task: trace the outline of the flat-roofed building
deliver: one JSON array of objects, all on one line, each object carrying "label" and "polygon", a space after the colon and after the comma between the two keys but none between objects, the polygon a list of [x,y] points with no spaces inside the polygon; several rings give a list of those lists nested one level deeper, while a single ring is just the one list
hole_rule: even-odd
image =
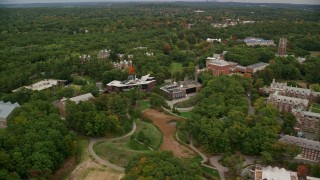
[{"label": "flat-roofed building", "polygon": [[258,71],[263,70],[269,65],[268,63],[260,62],[259,63],[253,64],[246,67],[246,71],[247,73],[251,73],[253,74],[257,72]]},{"label": "flat-roofed building", "polygon": [[246,44],[248,46],[258,46],[256,45],[265,46],[275,46],[275,44],[273,40],[267,40],[260,38],[248,37],[243,40]]},{"label": "flat-roofed building", "polygon": [[163,95],[167,97],[167,99],[172,100],[186,97],[187,94],[195,93],[199,91],[201,88],[201,84],[196,82],[197,81],[179,81],[178,83],[176,82],[168,84],[160,88],[160,91],[161,89]]},{"label": "flat-roofed building", "polygon": [[62,98],[61,100],[57,101],[54,102],[54,105],[59,108],[60,114],[62,117],[66,117],[65,104],[67,101],[68,100],[69,100],[75,103],[76,104],[77,104],[82,101],[87,101],[91,99],[94,99],[94,96],[90,93],[86,93],[88,94],[85,94],[77,96],[70,98]]},{"label": "flat-roofed building", "polygon": [[45,79],[43,80],[28,86],[24,86],[14,90],[12,91],[14,92],[18,91],[23,88],[27,88],[28,89],[41,91],[52,87],[55,86],[62,84],[65,85],[63,84],[67,81],[63,80],[49,79]]},{"label": "flat-roofed building", "polygon": [[293,136],[286,135],[278,140],[281,142],[289,144],[293,144],[302,148],[302,153],[297,156],[296,158],[298,159],[302,159],[310,161],[320,162],[320,142],[318,141],[309,140],[304,138],[300,138]]},{"label": "flat-roofed building", "polygon": [[0,101],[0,128],[8,127],[7,126],[7,120],[10,115],[13,111],[15,109],[20,107],[21,106],[17,103],[6,102],[6,104],[4,101]]}]

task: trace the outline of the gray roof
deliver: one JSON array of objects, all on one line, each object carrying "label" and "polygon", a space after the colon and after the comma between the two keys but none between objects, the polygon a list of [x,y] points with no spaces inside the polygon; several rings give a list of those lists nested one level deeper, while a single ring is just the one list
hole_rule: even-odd
[{"label": "gray roof", "polygon": [[320,114],[318,113],[316,113],[308,111],[305,111],[303,112],[304,114],[305,115],[313,117],[317,117],[320,118]]},{"label": "gray roof", "polygon": [[0,101],[0,118],[2,118],[6,119],[11,113],[15,108],[19,107],[21,106],[17,103],[12,104],[11,102],[4,103],[3,101]]},{"label": "gray roof", "polygon": [[300,138],[293,136],[286,135],[278,140],[281,142],[282,142],[290,144],[294,144],[300,147],[306,148],[307,149],[311,149],[315,150],[320,151],[320,142],[318,141],[309,140],[304,138]]},{"label": "gray roof", "polygon": [[268,63],[260,62],[258,63],[247,66],[247,68],[256,68],[265,66],[270,65]]},{"label": "gray roof", "polygon": [[[92,98],[94,98],[94,96],[90,93],[86,93],[88,94],[85,94],[73,97],[68,100],[75,102],[77,104],[81,101],[86,101]],[[65,98],[61,99],[61,102],[65,103],[65,101],[69,98]]]}]

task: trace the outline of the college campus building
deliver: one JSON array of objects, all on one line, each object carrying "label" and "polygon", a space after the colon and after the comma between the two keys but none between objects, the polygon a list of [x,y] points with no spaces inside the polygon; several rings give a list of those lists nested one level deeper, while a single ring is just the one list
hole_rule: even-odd
[{"label": "college campus building", "polygon": [[272,104],[276,107],[277,107],[280,112],[290,112],[294,109],[297,109],[305,111],[306,110],[309,108],[309,102],[307,99],[303,99],[291,97],[279,95],[278,92],[276,92],[274,93],[269,95],[267,102]]},{"label": "college campus building", "polygon": [[113,62],[112,64],[114,68],[117,68],[122,70],[133,66],[133,64],[131,60],[126,60],[118,62]]},{"label": "college campus building", "polygon": [[142,91],[149,92],[154,88],[156,84],[156,80],[152,77],[151,78],[149,73],[148,75],[142,76],[140,80],[138,77],[137,79],[135,75],[130,75],[128,78],[128,80],[122,81],[115,80],[107,84],[107,92],[118,92],[127,91],[133,88],[138,88],[142,90]]},{"label": "college campus building", "polygon": [[214,54],[213,57],[208,57],[206,60],[206,67],[207,69],[212,71],[213,76],[218,76],[222,74],[240,73],[241,74],[249,74],[250,76],[258,71],[265,69],[265,68],[270,64],[261,62],[247,66],[241,66],[234,62],[224,60],[224,56],[227,52],[228,51],[224,51],[221,55],[219,54]]},{"label": "college campus building", "polygon": [[320,114],[308,111],[310,109],[311,103],[316,101],[319,96],[320,98],[320,92],[314,92],[310,89],[287,86],[287,83],[282,83],[276,82],[273,78],[273,81],[270,86],[271,87],[266,88],[262,88],[261,91],[269,94],[268,103],[270,103],[277,107],[281,112],[290,112],[294,114],[297,120],[296,129],[305,131],[310,132],[315,132],[315,133],[319,131],[320,121]]},{"label": "college campus building", "polygon": [[21,106],[17,103],[6,102],[6,104],[4,101],[0,101],[0,128],[8,127],[7,126],[7,120],[10,115],[13,111],[15,109],[20,107]]},{"label": "college campus building", "polygon": [[257,164],[253,173],[254,177],[254,180],[298,180],[298,177],[296,172],[288,171],[286,169],[282,168],[267,166],[268,167],[263,167]]},{"label": "college campus building", "polygon": [[160,88],[160,89],[162,93],[168,100],[172,100],[186,97],[188,93],[189,94],[199,92],[199,91],[201,88],[201,84],[195,81],[191,80],[186,80],[184,81],[174,82],[166,85]]},{"label": "college campus building", "polygon": [[309,140],[304,138],[301,138],[293,136],[286,135],[278,140],[281,142],[289,144],[293,144],[302,148],[302,153],[297,156],[296,158],[298,159],[302,159],[310,161],[319,162],[320,162],[320,142],[318,141]]},{"label": "college campus building", "polygon": [[15,92],[18,91],[23,88],[27,88],[28,89],[41,91],[52,87],[55,86],[60,85],[64,85],[66,81],[67,80],[61,80],[49,79],[45,79],[43,80],[28,86],[24,86],[14,90],[11,92]]},{"label": "college campus building", "polygon": [[111,53],[111,50],[103,49],[105,50],[100,50],[97,55],[97,58],[100,59],[105,59],[109,57]]},{"label": "college campus building", "polygon": [[302,110],[293,109],[292,112],[295,116],[297,120],[297,126],[304,131],[308,132],[312,132],[315,133],[319,131],[320,127],[320,114],[308,111],[300,111]]},{"label": "college campus building", "polygon": [[92,99],[95,97],[90,93],[86,93],[88,94],[85,94],[77,96],[70,98],[62,98],[61,100],[53,102],[54,105],[59,108],[60,115],[63,117],[66,117],[66,113],[65,106],[66,101],[69,100],[75,103],[76,104],[77,104],[82,101],[89,101],[87,100]]},{"label": "college campus building", "polygon": [[248,46],[254,46],[258,45],[263,46],[275,46],[275,44],[273,40],[265,40],[261,38],[248,37],[243,40],[246,44]]}]

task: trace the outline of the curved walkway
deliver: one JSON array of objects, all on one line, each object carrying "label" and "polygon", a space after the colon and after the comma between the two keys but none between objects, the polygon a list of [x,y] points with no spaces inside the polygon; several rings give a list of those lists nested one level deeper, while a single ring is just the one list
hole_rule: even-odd
[{"label": "curved walkway", "polygon": [[[171,109],[173,106],[173,105],[179,102],[181,102],[187,100],[192,96],[196,95],[196,93],[192,93],[194,94],[189,94],[188,96],[183,98],[177,99],[170,101],[166,101],[167,103],[170,107]],[[192,107],[184,108],[176,108],[177,110],[183,112],[187,112],[191,111],[194,107],[193,105]]]},{"label": "curved walkway", "polygon": [[216,167],[219,172],[219,173],[221,180],[225,180],[224,172],[228,171],[228,168],[223,166],[218,162],[222,157],[222,155],[216,155],[218,156],[214,156],[209,159],[210,160],[210,164]]},{"label": "curved walkway", "polygon": [[107,141],[114,141],[124,139],[134,134],[134,133],[136,129],[136,124],[137,123],[133,122],[133,126],[131,131],[125,135],[120,137],[114,138],[90,138],[90,142],[88,147],[89,153],[93,158],[95,160],[99,163],[99,164],[104,165],[113,169],[117,171],[124,172],[124,168],[113,164],[101,158],[97,155],[93,149],[93,145],[98,142]]}]

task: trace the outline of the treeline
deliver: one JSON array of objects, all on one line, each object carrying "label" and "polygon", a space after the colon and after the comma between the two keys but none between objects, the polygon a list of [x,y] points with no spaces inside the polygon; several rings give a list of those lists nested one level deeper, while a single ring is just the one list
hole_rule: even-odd
[{"label": "treeline", "polygon": [[8,128],[0,131],[0,179],[40,179],[42,178],[47,179],[64,161],[68,157],[75,153],[75,135],[68,130],[66,122],[60,119],[57,109],[53,107],[51,103],[43,100],[36,100],[36,101],[25,103],[21,108],[17,109],[12,117],[8,122]]},{"label": "treeline", "polygon": [[309,83],[319,83],[320,81],[320,74],[319,70],[320,66],[320,61],[319,57],[308,57],[303,63],[299,63],[297,59],[295,57],[289,56],[287,57],[278,57],[274,60],[270,61],[270,64],[265,70],[257,72],[254,77],[255,85],[256,88],[262,87],[264,85],[269,85],[272,81],[273,79],[296,80],[304,80]]},{"label": "treeline", "polygon": [[295,155],[300,152],[300,149],[294,146],[277,143],[278,134],[283,129],[292,130],[293,128],[290,122],[290,117],[287,118],[286,126],[282,128],[277,120],[281,117],[278,110],[270,105],[265,105],[263,100],[257,101],[261,103],[255,105],[256,113],[248,115],[248,108],[247,91],[252,89],[250,80],[239,76],[227,76],[223,75],[215,78],[208,82],[207,86],[199,93],[200,100],[192,112],[192,117],[188,119],[187,124],[192,135],[198,144],[204,147],[209,153],[222,153],[240,151],[245,154],[258,155],[262,155],[263,160],[270,162],[284,155],[285,153]]},{"label": "treeline", "polygon": [[199,164],[185,159],[175,158],[171,152],[165,151],[163,152],[153,152],[145,155],[141,155],[136,157],[126,166],[125,170],[126,174],[124,178],[125,180],[148,179],[184,179],[189,180],[198,179],[202,179],[202,172]]},{"label": "treeline", "polygon": [[133,98],[138,98],[137,90],[133,90],[130,92],[119,94],[113,93],[108,95],[104,94],[90,101],[82,102],[76,104],[70,101],[66,103],[66,113],[67,115],[66,120],[70,128],[71,128],[85,135],[92,136],[101,136],[114,133],[121,134],[130,130],[131,129],[133,120],[131,119],[129,114],[129,110],[132,105],[131,103],[135,104],[135,101],[132,101]]},{"label": "treeline", "polygon": [[[235,40],[250,36],[274,39],[277,45],[279,37],[285,36],[289,39],[288,53],[303,56],[310,54],[305,50],[319,50],[318,38],[319,20],[317,11],[306,11],[298,9],[280,9],[261,7],[258,11],[253,7],[211,6],[204,7],[205,13],[194,13],[200,4],[191,4],[184,6],[173,4],[120,4],[102,8],[98,7],[62,8],[0,9],[0,57],[1,61],[0,68],[0,92],[8,92],[23,85],[29,84],[43,78],[70,79],[70,75],[74,73],[86,75],[97,81],[102,81],[106,83],[111,79],[108,73],[112,67],[110,62],[119,60],[115,53],[134,54],[133,60],[136,72],[139,76],[149,73],[159,81],[172,77],[166,68],[173,62],[181,62],[186,70],[190,63],[205,67],[205,58],[215,53],[220,53],[224,50],[228,50],[227,59],[238,62],[244,66],[259,61],[267,62],[274,57],[275,48],[248,48]],[[211,23],[223,23],[227,19],[258,20],[255,24],[243,24],[225,28],[212,28]],[[96,53],[102,49],[111,49],[112,53],[108,60],[96,60]],[[90,54],[92,61],[83,65],[77,59],[83,54]],[[223,38],[223,43],[209,43],[204,40],[208,38]],[[154,56],[145,56],[145,52],[153,52]],[[187,71],[183,75],[191,76],[195,73]],[[148,49],[134,49],[142,45]],[[176,79],[183,79],[183,76]],[[282,17],[287,20],[280,19]]]}]

